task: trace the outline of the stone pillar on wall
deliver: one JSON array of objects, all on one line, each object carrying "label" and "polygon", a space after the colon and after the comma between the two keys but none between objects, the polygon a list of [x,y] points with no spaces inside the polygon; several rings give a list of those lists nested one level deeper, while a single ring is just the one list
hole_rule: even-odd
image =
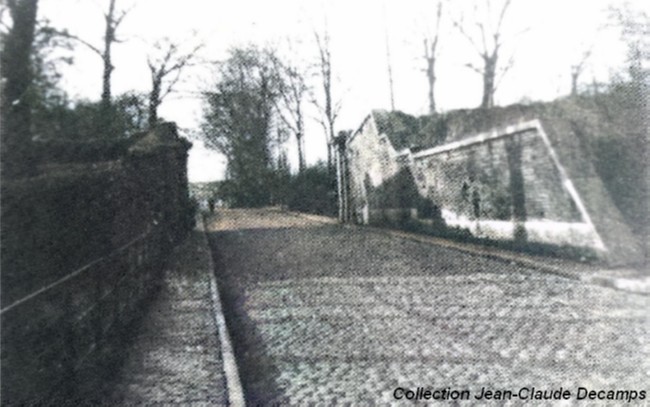
[{"label": "stone pillar on wall", "polygon": [[134,176],[138,178],[138,183],[145,192],[153,224],[165,229],[164,233],[170,241],[177,240],[189,227],[192,216],[188,213],[191,209],[188,190],[187,167],[188,151],[192,144],[178,136],[175,123],[162,123],[143,137],[129,149],[128,162]]},{"label": "stone pillar on wall", "polygon": [[339,222],[345,223],[350,221],[349,206],[349,176],[346,147],[348,138],[351,133],[347,131],[340,131],[338,135],[335,139],[336,151],[337,179],[337,186]]}]

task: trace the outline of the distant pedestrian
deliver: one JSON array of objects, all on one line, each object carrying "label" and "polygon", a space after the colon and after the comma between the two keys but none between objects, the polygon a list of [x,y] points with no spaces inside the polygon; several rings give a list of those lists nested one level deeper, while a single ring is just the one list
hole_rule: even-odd
[{"label": "distant pedestrian", "polygon": [[479,220],[480,216],[480,206],[481,198],[479,193],[476,188],[475,190],[474,188],[472,195],[472,203],[474,218]]},{"label": "distant pedestrian", "polygon": [[208,205],[210,213],[214,213],[215,206],[215,202],[214,198],[209,198],[208,201]]}]

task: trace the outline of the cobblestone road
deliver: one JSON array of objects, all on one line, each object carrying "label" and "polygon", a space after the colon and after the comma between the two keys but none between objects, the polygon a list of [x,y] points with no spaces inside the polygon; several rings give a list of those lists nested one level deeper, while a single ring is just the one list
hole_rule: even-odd
[{"label": "cobblestone road", "polygon": [[278,211],[223,211],[210,222],[210,238],[246,397],[249,402],[304,403],[308,402],[361,403],[393,402],[393,392],[397,386],[414,389],[418,387],[468,389],[475,395],[483,386],[517,390],[524,385],[547,389],[563,386],[574,393],[579,385],[592,389],[623,389],[650,390],[650,298],[574,281],[509,264],[440,247],[393,237],[364,228],[327,225]]}]

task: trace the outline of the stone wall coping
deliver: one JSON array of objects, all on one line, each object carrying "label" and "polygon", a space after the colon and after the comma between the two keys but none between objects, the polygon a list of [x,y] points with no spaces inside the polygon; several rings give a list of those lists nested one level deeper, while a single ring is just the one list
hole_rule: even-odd
[{"label": "stone wall coping", "polygon": [[192,143],[185,139],[178,136],[175,123],[171,122],[158,124],[155,129],[151,130],[130,147],[128,151],[131,154],[146,153],[154,151],[162,147],[171,148],[169,147],[181,148],[187,150],[192,147]]},{"label": "stone wall coping", "polygon": [[[456,141],[417,152],[417,153],[412,154],[413,159],[422,158],[470,146],[476,144],[478,144],[531,130],[537,130],[542,126],[537,118],[533,120],[511,125],[500,129],[496,129],[489,132],[481,133],[475,136]],[[400,151],[400,156],[410,152],[410,150],[406,149]]]}]

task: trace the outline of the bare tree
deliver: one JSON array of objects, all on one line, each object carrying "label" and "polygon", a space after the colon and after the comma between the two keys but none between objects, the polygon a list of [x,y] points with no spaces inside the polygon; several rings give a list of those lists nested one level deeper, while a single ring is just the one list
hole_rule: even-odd
[{"label": "bare tree", "polygon": [[425,71],[428,81],[429,113],[433,115],[436,111],[436,107],[434,91],[435,87],[436,79],[435,71],[436,55],[439,38],[439,34],[442,12],[442,1],[437,2],[435,32],[431,37],[427,36],[423,39],[424,45],[424,56],[427,66]]},{"label": "bare tree", "polygon": [[318,67],[322,82],[323,96],[323,103],[319,102],[317,98],[313,98],[314,103],[321,113],[319,120],[326,134],[328,146],[328,167],[331,171],[333,167],[333,145],[335,138],[335,125],[341,106],[340,100],[335,102],[332,93],[332,64],[330,46],[330,37],[326,28],[324,33],[320,34],[316,31],[314,32],[319,54],[318,55]]},{"label": "bare tree", "polygon": [[571,95],[574,96],[578,94],[578,83],[579,77],[582,73],[584,69],[585,63],[591,54],[591,48],[584,52],[579,62],[571,66]]},{"label": "bare tree", "polygon": [[277,78],[277,97],[274,101],[277,112],[282,122],[294,135],[297,141],[299,165],[299,171],[303,171],[305,167],[304,148],[304,116],[303,103],[306,95],[309,89],[306,83],[306,73],[290,63],[282,62],[274,53],[269,57],[274,67],[275,74]]},{"label": "bare tree", "polygon": [[[466,38],[482,60],[482,66],[477,66],[471,63],[465,65],[482,76],[483,82],[483,93],[481,107],[486,108],[494,107],[494,94],[500,81],[513,64],[513,58],[511,57],[507,64],[498,72],[498,65],[503,41],[501,37],[503,22],[507,12],[511,4],[511,0],[505,0],[498,12],[496,23],[493,25],[490,21],[493,12],[491,2],[486,0],[486,8],[487,14],[485,20],[476,20],[471,24],[467,24],[461,19],[452,21],[455,28]],[[475,6],[475,12],[471,14],[478,18],[478,13]],[[477,30],[469,31],[475,26]]]},{"label": "bare tree", "polygon": [[102,80],[102,97],[101,95],[102,104],[106,105],[110,105],[111,97],[111,91],[110,80],[112,72],[114,69],[111,58],[111,50],[112,44],[119,41],[116,37],[116,32],[119,25],[120,25],[127,13],[126,9],[118,13],[120,14],[116,16],[115,9],[115,0],[110,0],[108,12],[104,15],[105,21],[105,26],[104,47],[103,54],[101,55],[104,65]]},{"label": "bare tree", "polygon": [[178,83],[185,68],[192,65],[197,56],[197,52],[203,47],[203,44],[199,44],[186,53],[181,52],[178,44],[167,39],[155,44],[157,56],[149,56],[147,61],[151,76],[152,88],[149,97],[149,116],[148,120],[150,128],[154,126],[158,119],[157,110],[166,96],[173,92],[174,88]]},{"label": "bare tree", "polygon": [[105,29],[103,49],[73,34],[63,31],[58,33],[78,41],[99,56],[103,62],[102,86],[101,103],[103,108],[106,109],[111,105],[111,77],[112,73],[115,68],[112,63],[112,57],[111,50],[113,44],[121,42],[116,35],[118,28],[130,10],[116,11],[116,0],[110,0],[108,10],[104,15],[105,23]]}]

